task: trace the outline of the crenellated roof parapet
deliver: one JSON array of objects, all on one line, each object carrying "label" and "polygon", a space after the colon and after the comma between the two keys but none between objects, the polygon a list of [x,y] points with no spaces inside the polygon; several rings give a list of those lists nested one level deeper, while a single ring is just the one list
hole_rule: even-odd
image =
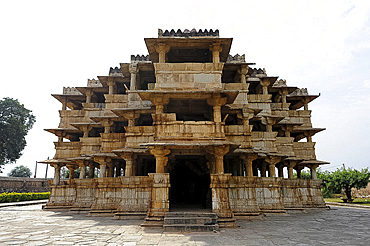
[{"label": "crenellated roof parapet", "polygon": [[103,87],[103,86],[99,80],[93,79],[88,79],[87,86],[88,87]]},{"label": "crenellated roof parapet", "polygon": [[109,76],[119,76],[123,77],[123,75],[121,69],[121,68],[116,67],[114,68],[110,67],[109,74]]},{"label": "crenellated roof parapet", "polygon": [[256,68],[251,68],[249,69],[248,70],[248,75],[251,77],[258,77],[258,78],[262,77],[266,77],[267,75],[266,71],[263,67],[263,69],[259,68],[258,69]]},{"label": "crenellated roof parapet", "polygon": [[158,38],[177,37],[182,37],[186,38],[193,37],[199,38],[200,37],[205,37],[209,38],[211,37],[218,38],[219,36],[219,31],[217,28],[214,32],[211,28],[209,31],[206,29],[204,29],[204,31],[201,29],[200,28],[198,32],[194,27],[192,30],[185,29],[184,31],[181,31],[179,28],[176,32],[174,29],[162,31],[162,29],[158,29]]},{"label": "crenellated roof parapet", "polygon": [[228,58],[227,59],[227,63],[245,63],[245,54],[241,55],[237,54],[234,56],[233,56],[229,54]]},{"label": "crenellated roof parapet", "polygon": [[297,89],[288,96],[308,96],[308,92],[307,88],[303,88],[299,89],[299,88]]},{"label": "crenellated roof parapet", "polygon": [[143,55],[141,55],[141,56],[137,54],[135,57],[135,55],[131,55],[131,63],[146,62],[151,62],[150,56],[149,54],[145,56]]},{"label": "crenellated roof parapet", "polygon": [[76,87],[63,87],[63,94],[66,95],[82,95],[82,93],[77,90]]}]

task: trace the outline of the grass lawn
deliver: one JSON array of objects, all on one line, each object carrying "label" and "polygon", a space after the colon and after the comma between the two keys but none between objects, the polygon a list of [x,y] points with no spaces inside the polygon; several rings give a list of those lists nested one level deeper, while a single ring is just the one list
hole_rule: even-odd
[{"label": "grass lawn", "polygon": [[[356,204],[362,205],[369,206],[370,206],[370,199],[368,198],[355,198],[353,202],[351,203]],[[339,198],[324,198],[325,202],[334,202],[343,203],[343,201]]]}]

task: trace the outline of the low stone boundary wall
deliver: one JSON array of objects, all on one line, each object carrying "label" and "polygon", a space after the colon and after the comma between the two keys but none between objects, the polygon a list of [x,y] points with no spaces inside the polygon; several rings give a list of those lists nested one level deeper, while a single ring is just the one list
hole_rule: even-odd
[{"label": "low stone boundary wall", "polygon": [[0,193],[9,192],[16,192],[20,193],[31,192],[46,192],[50,191],[50,187],[48,181],[48,179],[42,178],[35,178],[13,177],[0,177]]}]

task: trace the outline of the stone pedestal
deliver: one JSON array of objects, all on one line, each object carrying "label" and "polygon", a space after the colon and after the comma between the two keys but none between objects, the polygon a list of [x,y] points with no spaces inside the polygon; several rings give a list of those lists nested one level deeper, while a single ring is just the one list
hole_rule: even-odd
[{"label": "stone pedestal", "polygon": [[218,222],[221,227],[236,227],[234,216],[230,206],[229,193],[229,183],[231,174],[211,174],[211,182],[210,187],[212,190],[212,211],[219,217]]},{"label": "stone pedestal", "polygon": [[150,207],[148,213],[148,217],[164,217],[165,213],[169,211],[169,198],[170,178],[169,173],[150,173],[149,176],[152,180],[152,189]]}]

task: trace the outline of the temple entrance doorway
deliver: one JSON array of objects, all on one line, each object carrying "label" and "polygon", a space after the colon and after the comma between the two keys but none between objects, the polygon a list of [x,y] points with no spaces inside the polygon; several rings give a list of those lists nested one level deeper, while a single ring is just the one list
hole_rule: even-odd
[{"label": "temple entrance doorway", "polygon": [[170,211],[185,211],[206,210],[210,212],[211,208],[210,172],[207,166],[207,159],[203,156],[176,156],[175,160],[172,161],[169,167],[170,179],[171,186],[170,189]]}]

